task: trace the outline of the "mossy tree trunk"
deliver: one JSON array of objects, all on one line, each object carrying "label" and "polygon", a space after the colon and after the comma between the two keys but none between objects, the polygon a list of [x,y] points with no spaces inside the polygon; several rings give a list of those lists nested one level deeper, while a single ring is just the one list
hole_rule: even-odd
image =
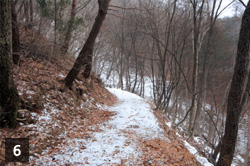
[{"label": "mossy tree trunk", "polygon": [[7,127],[14,128],[16,124],[16,120],[17,112],[19,104],[19,98],[16,86],[15,85],[13,79],[13,72],[12,49],[12,38],[11,5],[11,1],[9,0],[0,0],[0,72],[0,126],[3,127]]},{"label": "mossy tree trunk", "polygon": [[82,69],[84,69],[83,73],[83,77],[87,79],[90,75],[91,70],[92,66],[92,60],[93,52],[95,41],[105,18],[106,16],[110,0],[98,0],[99,8],[97,18],[96,16],[95,21],[88,38],[84,46],[80,52],[78,57],[73,67],[65,79],[65,85],[69,87],[71,87],[73,82],[74,81],[81,70]]}]

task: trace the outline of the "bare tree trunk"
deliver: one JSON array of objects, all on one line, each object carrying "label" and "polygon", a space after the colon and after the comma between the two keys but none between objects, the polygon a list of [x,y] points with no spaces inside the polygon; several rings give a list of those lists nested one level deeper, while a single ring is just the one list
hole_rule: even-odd
[{"label": "bare tree trunk", "polygon": [[20,53],[19,55],[20,49],[20,43],[19,28],[17,20],[17,15],[15,9],[15,5],[13,0],[11,0],[11,7],[12,23],[12,43],[13,53],[12,51],[13,59],[13,63],[15,64],[19,64],[20,58]]},{"label": "bare tree trunk", "polygon": [[92,63],[92,57],[95,41],[105,18],[106,16],[110,0],[98,0],[99,7],[98,14],[96,18],[93,26],[90,33],[88,38],[77,59],[73,67],[65,79],[65,85],[69,87],[71,87],[73,82],[79,73],[82,68],[84,68],[83,75],[83,76],[86,80],[89,76],[91,71]]},{"label": "bare tree trunk", "polygon": [[17,112],[19,104],[19,98],[16,86],[14,83],[13,78],[13,70],[12,65],[13,67],[12,58],[12,40],[11,36],[12,32],[11,23],[11,1],[9,0],[1,0],[0,3],[0,72],[0,107],[0,126],[3,127],[9,126],[8,127],[14,128],[16,124],[16,120]]},{"label": "bare tree trunk", "polygon": [[221,149],[221,145],[222,147],[221,142],[220,140],[218,144],[218,145],[215,147],[214,152],[211,157],[212,158],[212,162],[215,163],[216,163],[216,160],[219,153]]},{"label": "bare tree trunk", "polygon": [[61,49],[62,51],[67,52],[67,51],[69,47],[69,42],[70,42],[73,29],[74,22],[75,20],[76,10],[76,6],[77,0],[73,0],[72,3],[71,14],[69,22],[68,20],[68,25],[65,37],[64,42]]},{"label": "bare tree trunk", "polygon": [[28,7],[28,0],[24,0],[24,9],[23,7],[24,11],[25,19],[25,25],[26,23],[25,27],[27,30],[29,21]]},{"label": "bare tree trunk", "polygon": [[[21,12],[22,6],[23,8],[24,2],[26,0],[22,0],[22,1],[16,13],[17,13],[17,15]],[[16,3],[15,4],[16,6]]]},{"label": "bare tree trunk", "polygon": [[29,1],[30,13],[30,24],[32,28],[33,25],[33,0],[31,0]]},{"label": "bare tree trunk", "polygon": [[[214,26],[219,14],[218,11],[218,10],[220,7],[222,1],[221,0],[218,5],[217,2],[218,2],[217,0],[213,0],[212,7],[211,15],[208,15],[208,19],[210,20],[209,25],[208,38],[207,40],[205,53],[203,65],[203,73],[201,77],[200,85],[200,89],[201,93],[199,95],[197,103],[197,108],[196,115],[193,127],[194,128],[193,131],[196,131],[197,127],[198,129],[200,116],[202,109],[202,104],[206,102],[206,96],[207,80],[209,69],[208,65],[210,60],[208,56],[212,54],[211,49],[211,47],[212,37],[214,29]],[[200,134],[199,132],[198,134]]]},{"label": "bare tree trunk", "polygon": [[216,165],[219,166],[227,166],[231,165],[233,158],[237,139],[239,118],[241,112],[242,104],[242,100],[244,93],[246,89],[247,81],[249,70],[249,57],[250,35],[250,0],[247,5],[246,9],[243,15],[241,26],[240,34],[238,43],[237,56],[233,77],[229,94],[228,98],[227,113],[225,131],[225,133],[222,139],[222,146],[219,159]]},{"label": "bare tree trunk", "polygon": [[41,15],[40,17],[38,31],[39,36],[41,33],[42,23],[43,19]]},{"label": "bare tree trunk", "polygon": [[56,0],[54,0],[54,11],[55,9],[54,13],[55,11],[54,16],[54,25],[55,23],[54,28],[54,49],[57,43],[57,32],[56,34],[57,28],[57,5]]},{"label": "bare tree trunk", "polygon": [[[213,140],[213,139],[215,136],[215,127],[213,123],[212,124],[212,120],[209,121],[209,126],[208,139],[208,143],[211,144],[212,144]],[[213,110],[213,107],[210,108],[212,109],[208,111],[209,116],[212,118],[213,118],[213,112],[212,114]]]},{"label": "bare tree trunk", "polygon": [[244,158],[244,166],[249,166],[250,162],[249,157],[250,159],[250,112],[249,110],[248,117],[248,136],[246,150]]},{"label": "bare tree trunk", "polygon": [[129,55],[127,55],[126,60],[126,74],[125,72],[126,76],[125,79],[126,77],[126,91],[130,91],[130,85],[129,82],[130,82],[129,78],[130,80],[129,76],[130,72],[129,74]]},{"label": "bare tree trunk", "polygon": [[134,84],[132,88],[132,91],[130,92],[135,93],[135,89],[137,84],[137,81],[138,77],[137,79],[138,75],[138,63],[137,56],[135,53],[135,73]]},{"label": "bare tree trunk", "polygon": [[[196,91],[197,91],[198,73],[198,69],[199,61],[198,57],[199,53],[199,39],[200,35],[201,17],[202,12],[204,3],[204,0],[203,0],[200,9],[200,13],[197,13],[198,3],[197,1],[193,1],[192,3],[193,7],[193,28],[194,26],[193,34],[193,54],[194,58],[192,82],[192,100],[193,106],[190,113],[189,125],[188,132],[190,137],[193,137],[194,133],[194,128],[193,128],[196,115],[197,107],[197,96]],[[198,20],[197,18],[198,14],[200,18]]]},{"label": "bare tree trunk", "polygon": [[120,60],[119,64],[120,68],[117,70],[121,71],[119,73],[119,84],[118,82],[119,86],[119,89],[120,87],[123,91],[123,62],[122,53],[120,53]]},{"label": "bare tree trunk", "polygon": [[[106,79],[108,80],[113,70],[114,66],[115,60],[112,60],[111,63],[110,68],[107,74]],[[116,50],[114,47],[112,52],[115,56]]]}]

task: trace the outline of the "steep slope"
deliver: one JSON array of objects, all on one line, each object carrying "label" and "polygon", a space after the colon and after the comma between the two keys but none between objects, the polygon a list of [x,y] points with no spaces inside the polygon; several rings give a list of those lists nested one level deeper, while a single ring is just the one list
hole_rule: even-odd
[{"label": "steep slope", "polygon": [[92,74],[90,80],[84,80],[80,75],[71,90],[64,87],[63,80],[72,61],[66,58],[62,58],[55,61],[42,59],[31,57],[27,57],[22,60],[21,66],[15,66],[15,78],[21,100],[21,108],[27,110],[18,114],[21,119],[17,130],[0,129],[0,164],[4,164],[4,138],[30,138],[30,164],[35,165],[43,165],[43,164],[58,165],[132,165],[199,165],[195,157],[188,152],[185,147],[178,142],[173,142],[164,128],[159,126],[164,126],[154,114],[149,103],[137,95],[117,89],[112,89],[106,90],[100,80]]},{"label": "steep slope", "polygon": [[[11,129],[0,129],[0,165],[28,165],[28,163],[5,163],[5,159],[4,138],[29,138],[29,150],[30,154],[29,165],[136,165],[201,165],[207,165],[206,159],[201,157],[197,158],[196,151],[173,130],[164,116],[158,111],[153,110],[154,105],[134,94],[117,89],[106,89],[101,79],[91,72],[90,79],[84,79],[80,73],[70,90],[64,86],[64,79],[74,63],[74,58],[69,56],[62,56],[60,52],[60,47],[55,46],[45,37],[40,35],[33,30],[26,30],[21,27],[21,56],[20,65],[14,65],[14,78],[18,89],[20,100],[20,110],[18,116],[18,126],[15,130]],[[187,149],[191,149],[191,154]]]},{"label": "steep slope", "polygon": [[41,57],[41,51],[38,58],[34,53],[23,57],[20,66],[14,66],[14,78],[18,89],[20,100],[21,98],[20,107],[21,111],[18,115],[19,120],[17,129],[13,130],[7,129],[0,129],[0,165],[4,163],[4,138],[25,138],[29,137],[30,147],[30,162],[34,164],[42,155],[52,153],[61,149],[55,148],[60,145],[63,146],[66,138],[88,137],[88,131],[93,130],[91,126],[105,121],[114,114],[106,110],[101,110],[100,107],[104,105],[108,106],[116,102],[116,98],[105,89],[103,84],[99,78],[92,74],[89,80],[85,80],[80,75],[71,90],[65,87],[64,86],[64,78],[73,62],[72,58],[63,57],[55,58]]},{"label": "steep slope", "polygon": [[[200,165],[192,154],[188,152],[182,140],[177,137],[175,132],[166,126],[166,122],[162,115],[157,112],[152,110],[152,105],[137,95],[117,89],[105,89],[104,85],[100,79],[92,73],[87,81],[80,74],[70,90],[64,86],[64,79],[75,59],[51,54],[51,45],[41,45],[46,39],[33,36],[29,40],[24,42],[23,51],[25,54],[21,60],[20,66],[14,66],[14,78],[18,88],[19,95],[21,100],[20,105],[21,110],[18,115],[19,121],[17,129],[13,130],[7,129],[0,129],[0,165],[5,165],[4,158],[4,138],[25,138],[29,137],[30,149],[30,164],[33,165]],[[35,43],[32,38],[39,38]],[[15,163],[10,163],[7,165],[12,165]]]}]

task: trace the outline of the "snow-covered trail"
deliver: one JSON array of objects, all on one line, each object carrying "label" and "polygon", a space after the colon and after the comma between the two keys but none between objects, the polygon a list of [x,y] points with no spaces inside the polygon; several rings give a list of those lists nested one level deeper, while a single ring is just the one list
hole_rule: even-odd
[{"label": "snow-covered trail", "polygon": [[152,112],[150,105],[143,99],[140,97],[134,94],[124,91],[117,89],[109,89],[109,91],[115,95],[118,99],[120,103],[119,103],[109,109],[112,111],[117,112],[117,114],[114,118],[110,123],[111,124],[118,130],[123,130],[134,131],[137,137],[138,136],[146,138],[144,139],[149,139],[163,137],[163,131],[159,126],[158,120],[157,120]]},{"label": "snow-covered trail", "polygon": [[118,99],[118,103],[108,109],[116,113],[111,120],[101,125],[102,132],[97,132],[93,133],[91,138],[87,139],[79,139],[69,140],[73,144],[66,149],[66,153],[56,155],[55,158],[59,163],[70,163],[75,165],[79,164],[90,165],[109,165],[122,164],[125,160],[127,165],[132,165],[136,164],[137,159],[139,159],[142,153],[138,145],[140,139],[141,140],[156,138],[164,138],[164,131],[160,128],[157,120],[152,112],[149,104],[145,100],[138,96],[134,94],[124,91],[117,89],[109,89],[109,91],[115,95]]},{"label": "snow-covered trail", "polygon": [[[151,139],[157,137],[163,137],[163,130],[160,128],[157,120],[151,111],[150,105],[144,101],[145,100],[138,96],[122,90],[116,89],[109,89],[110,92],[117,96],[118,100],[117,104],[108,109],[117,113],[109,122],[105,123],[104,127],[102,128],[103,132],[93,134],[96,140],[97,141],[92,141],[86,142],[86,147],[87,147],[83,153],[88,159],[89,165],[117,164],[121,164],[123,160],[131,162],[135,162],[141,154],[140,150],[136,144],[137,144],[136,140],[143,139]],[[81,155],[75,157],[77,158],[81,158]]]}]

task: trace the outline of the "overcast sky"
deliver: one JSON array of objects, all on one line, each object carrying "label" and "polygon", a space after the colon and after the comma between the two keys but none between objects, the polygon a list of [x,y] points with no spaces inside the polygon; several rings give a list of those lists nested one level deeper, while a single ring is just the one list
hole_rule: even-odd
[{"label": "overcast sky", "polygon": [[[236,7],[235,6],[241,7],[243,10],[245,8],[242,8],[244,6],[239,3],[234,3],[235,4],[231,5],[231,7],[227,9],[222,13],[221,17],[229,16],[233,16],[235,13],[235,9]],[[222,4],[223,6],[223,8],[229,4],[229,3],[233,1],[231,0],[223,0]],[[246,4],[247,4],[248,0],[241,0]],[[234,0],[237,1],[238,2],[238,0]]]}]

